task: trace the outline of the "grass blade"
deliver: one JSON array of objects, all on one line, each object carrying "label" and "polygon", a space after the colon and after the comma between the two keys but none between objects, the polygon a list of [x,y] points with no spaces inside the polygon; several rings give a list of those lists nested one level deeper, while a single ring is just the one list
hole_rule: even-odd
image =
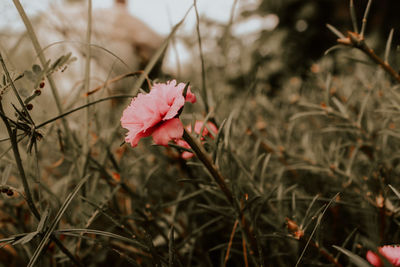
[{"label": "grass blade", "polygon": [[172,39],[176,32],[183,23],[193,6],[192,6],[188,9],[187,13],[184,16],[182,20],[175,25],[170,33],[159,48],[158,49],[151,58],[149,62],[146,66],[143,72],[139,77],[134,84],[132,89],[130,90],[135,96],[136,94],[143,83],[145,79],[161,57],[162,57],[171,39]]},{"label": "grass blade", "polygon": [[64,229],[60,230],[56,230],[55,233],[62,234],[66,235],[73,234],[75,237],[77,233],[82,234],[92,234],[99,235],[112,238],[128,243],[132,244],[147,251],[148,251],[148,247],[141,243],[135,240],[123,236],[108,232],[99,230],[89,229]]},{"label": "grass blade", "polygon": [[338,250],[344,254],[349,257],[350,261],[354,264],[359,267],[370,267],[369,263],[359,256],[348,250],[338,246],[333,245],[334,248]]},{"label": "grass blade", "polygon": [[169,234],[169,238],[168,255],[169,255],[168,258],[169,266],[172,267],[174,262],[174,228],[172,225]]},{"label": "grass blade", "polygon": [[369,12],[372,2],[372,0],[369,0],[366,8],[364,14],[362,22],[362,25],[360,35],[362,39],[363,37],[365,32],[367,21],[367,19]]},{"label": "grass blade", "polygon": [[350,0],[350,14],[353,26],[353,31],[357,33],[358,33],[358,28],[357,19],[354,6],[354,1],[352,0]]},{"label": "grass blade", "polygon": [[39,245],[36,249],[29,262],[27,266],[30,267],[34,266],[40,255],[51,235],[55,229],[62,216],[74,198],[75,196],[83,185],[89,178],[92,175],[87,175],[81,180],[75,188],[67,197],[54,219],[50,225]]},{"label": "grass blade", "polygon": [[346,37],[337,29],[333,26],[329,24],[326,24],[326,25],[330,31],[336,35],[339,39],[345,39]]},{"label": "grass blade", "polygon": [[336,199],[339,195],[341,193],[337,193],[329,202],[326,206],[322,212],[318,217],[317,222],[302,252],[295,266],[299,266],[301,260],[304,255],[307,248],[312,238],[316,231],[322,220],[322,218],[325,213],[330,206]]},{"label": "grass blade", "polygon": [[389,184],[390,185],[388,185],[390,189],[394,192],[399,199],[400,199],[400,192],[393,187],[393,186]]},{"label": "grass blade", "polygon": [[384,57],[384,61],[387,65],[388,64],[388,60],[390,52],[391,45],[393,37],[394,31],[394,29],[392,28],[389,34],[389,35],[386,45]]}]

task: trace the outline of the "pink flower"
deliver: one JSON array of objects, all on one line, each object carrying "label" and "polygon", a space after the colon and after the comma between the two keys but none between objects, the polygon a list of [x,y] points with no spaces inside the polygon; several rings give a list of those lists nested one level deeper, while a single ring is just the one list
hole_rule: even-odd
[{"label": "pink flower", "polygon": [[[400,246],[386,245],[387,246],[379,247],[378,250],[379,254],[384,257],[394,266],[400,266]],[[371,251],[368,251],[366,255],[367,260],[374,266],[375,266],[379,267],[384,265],[378,255]]]},{"label": "pink flower", "polygon": [[[194,131],[196,134],[200,134],[201,128],[203,128],[203,132],[202,133],[200,140],[204,140],[204,137],[207,136],[213,138],[213,135],[209,132],[208,128],[215,134],[219,133],[218,132],[218,128],[211,122],[207,122],[207,127],[205,126],[203,127],[204,123],[203,121],[196,121],[194,127]],[[180,139],[175,142],[179,145],[179,146],[190,149],[190,145],[185,141],[182,139]],[[188,159],[194,156],[191,152],[184,151],[181,155],[183,159]],[[192,132],[192,125],[188,125],[185,129],[189,132]]]},{"label": "pink flower", "polygon": [[190,92],[190,86],[184,99],[183,92],[185,86],[184,82],[177,85],[175,79],[166,83],[155,83],[148,94],[139,93],[131,102],[129,106],[124,110],[120,121],[123,128],[130,130],[125,137],[126,142],[130,143],[132,147],[136,146],[141,138],[152,135],[155,144],[166,146],[170,140],[175,140],[182,137],[183,133],[183,125],[177,117],[179,112],[184,105],[185,100],[192,103],[196,102],[196,96]]}]

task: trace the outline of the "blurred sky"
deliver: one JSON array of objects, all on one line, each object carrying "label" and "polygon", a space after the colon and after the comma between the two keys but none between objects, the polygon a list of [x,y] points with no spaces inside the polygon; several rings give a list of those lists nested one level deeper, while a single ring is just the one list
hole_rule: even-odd
[{"label": "blurred sky", "polygon": [[[141,19],[156,31],[163,35],[167,35],[170,31],[173,25],[180,21],[193,2],[192,0],[127,0],[129,11],[135,16]],[[222,23],[228,22],[234,0],[198,0],[197,3],[200,15]],[[6,27],[11,28],[22,29],[23,25],[11,0],[0,0],[0,28]],[[64,0],[19,0],[30,17],[45,11],[50,3],[53,5],[61,4]],[[263,20],[254,20],[246,23],[243,31],[243,26],[241,32],[246,31],[251,31],[261,27],[272,28],[276,24],[275,18],[268,17]],[[196,22],[195,14],[192,10],[187,18],[183,27],[185,31],[189,32],[193,30]],[[92,0],[93,8],[105,8],[110,7],[114,4],[114,0]],[[239,2],[238,6],[243,3],[256,5],[260,0],[248,0]]]},{"label": "blurred sky", "polygon": [[[169,33],[172,25],[177,23],[184,15],[193,2],[190,0],[128,0],[128,6],[131,14],[141,19],[159,33],[165,35]],[[230,11],[233,4],[234,0],[198,0],[199,15],[203,15],[221,22],[225,22],[229,20]],[[12,27],[18,28],[22,27],[19,17],[11,0],[0,0],[0,27]],[[28,15],[32,16],[46,10],[49,3],[55,5],[61,3],[61,0],[20,0]],[[104,8],[113,6],[114,0],[93,0],[93,8]],[[186,30],[193,29],[195,22],[195,17],[194,12],[191,12],[184,26]]]},{"label": "blurred sky", "polygon": [[[131,14],[139,18],[160,34],[166,36],[170,31],[173,26],[181,20],[193,2],[192,0],[127,0],[129,10]],[[228,23],[234,0],[198,0],[197,3],[200,17],[206,17],[221,23]],[[265,17],[254,17],[247,19],[241,23],[237,23],[233,29],[233,34],[240,35],[247,34],[253,32],[258,32],[262,29],[270,30],[274,28],[278,22],[278,18],[274,15],[270,15]],[[24,27],[18,14],[11,0],[0,0],[0,29],[6,27],[7,29],[24,30]],[[53,5],[60,5],[64,0],[20,0],[21,3],[29,17],[31,18],[40,13],[45,12],[50,3]],[[191,34],[195,31],[196,19],[194,9],[189,14],[179,32]],[[114,0],[92,0],[93,8],[107,8],[114,6]],[[190,56],[181,44],[178,43],[179,56],[181,61],[187,61]],[[236,9],[243,3],[256,6],[260,0],[239,0]],[[174,57],[170,56],[169,61],[173,60]],[[175,62],[167,62],[171,65]],[[235,12],[236,17],[239,13]]]}]

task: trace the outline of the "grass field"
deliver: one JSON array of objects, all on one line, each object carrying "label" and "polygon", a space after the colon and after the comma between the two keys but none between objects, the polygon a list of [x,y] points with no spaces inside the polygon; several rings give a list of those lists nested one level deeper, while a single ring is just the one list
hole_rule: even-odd
[{"label": "grass field", "polygon": [[[400,75],[396,69],[398,55],[391,30],[386,41],[368,33],[369,12],[375,8],[371,0],[364,4],[362,14],[356,14],[352,0],[348,9],[348,29],[341,29],[330,23],[326,29],[332,36],[331,48],[317,58],[303,60],[303,65],[289,68],[290,55],[309,55],[285,43],[289,34],[278,28],[241,35],[232,34],[232,30],[242,17],[231,10],[231,22],[222,25],[197,15],[197,26],[191,35],[179,35],[179,29],[185,22],[185,18],[175,26],[169,35],[160,39],[145,64],[129,69],[128,59],[119,57],[106,47],[96,46],[95,23],[90,4],[81,6],[88,16],[80,43],[62,42],[60,50],[43,49],[35,29],[36,20],[27,17],[18,0],[12,0],[27,30],[18,49],[12,44],[18,34],[7,33],[9,37],[0,42],[0,96],[0,168],[1,172],[0,223],[0,265],[5,266],[355,266],[370,266],[366,258],[367,251],[377,252],[380,246],[399,244],[400,181],[399,150]],[[190,63],[176,66],[176,72],[165,73],[160,66],[165,49],[173,49],[177,40],[184,42],[191,54]],[[381,266],[400,266],[400,259],[394,251],[394,259],[381,257]],[[196,1],[189,11],[198,15]],[[380,42],[383,49],[372,50]]]}]

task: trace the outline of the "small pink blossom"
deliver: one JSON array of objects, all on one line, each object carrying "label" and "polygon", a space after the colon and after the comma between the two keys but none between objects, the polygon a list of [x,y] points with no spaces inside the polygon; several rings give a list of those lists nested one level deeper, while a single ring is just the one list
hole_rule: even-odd
[{"label": "small pink blossom", "polygon": [[[379,247],[378,250],[379,254],[384,257],[394,266],[400,266],[400,246],[387,245],[385,246]],[[368,251],[366,255],[366,258],[373,266],[380,267],[384,265],[378,255],[371,251]]]},{"label": "small pink blossom", "polygon": [[179,112],[184,105],[185,101],[193,103],[197,100],[195,96],[188,87],[185,100],[183,95],[183,91],[185,87],[184,83],[176,84],[175,79],[166,83],[155,83],[148,94],[139,93],[131,102],[129,106],[124,110],[121,119],[121,126],[130,131],[126,134],[125,141],[131,144],[132,147],[136,147],[140,139],[151,135],[155,144],[166,146],[170,140],[176,140],[182,137],[183,133],[183,125],[177,117]]},{"label": "small pink blossom", "polygon": [[[196,134],[200,134],[201,129],[203,128],[203,132],[202,133],[200,139],[200,140],[204,140],[204,137],[207,136],[213,138],[213,134],[217,134],[218,132],[218,128],[211,122],[207,122],[207,127],[205,126],[203,127],[204,123],[203,121],[196,121],[194,127],[194,131]],[[179,145],[179,146],[190,149],[190,145],[185,141],[182,139],[180,139],[175,142]],[[183,159],[188,159],[194,156],[192,152],[184,151],[181,155]],[[192,132],[192,125],[188,125],[185,129],[189,132]],[[211,132],[209,130],[210,128]]]}]

